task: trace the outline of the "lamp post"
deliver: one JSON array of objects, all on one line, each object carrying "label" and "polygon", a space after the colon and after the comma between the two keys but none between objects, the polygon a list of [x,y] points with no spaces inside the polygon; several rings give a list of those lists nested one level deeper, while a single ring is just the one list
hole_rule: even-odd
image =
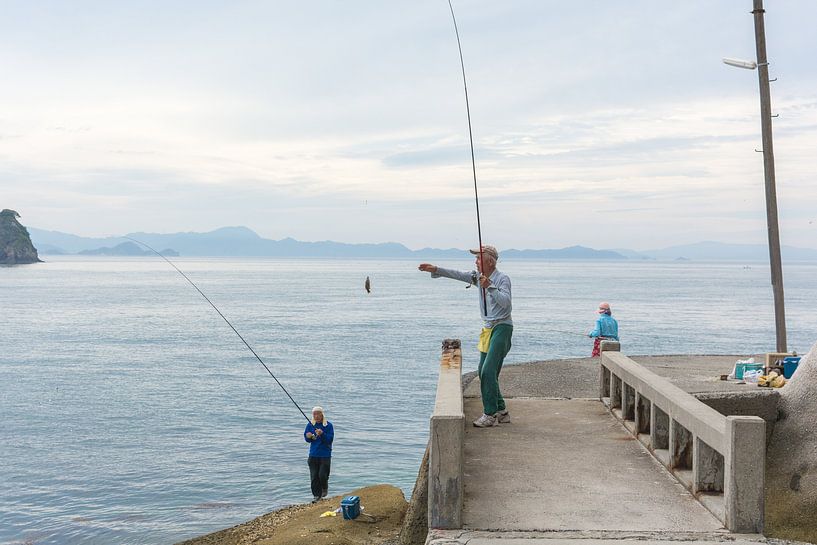
[{"label": "lamp post", "polygon": [[767,56],[766,51],[763,0],[753,0],[753,9],[757,62],[732,59],[722,59],[726,64],[747,69],[758,69],[761,115],[761,124],[763,152],[768,242],[771,272],[771,281],[773,289],[776,333],[776,351],[783,353],[787,352],[787,341],[781,257],[775,177],[771,117],[771,105]]}]

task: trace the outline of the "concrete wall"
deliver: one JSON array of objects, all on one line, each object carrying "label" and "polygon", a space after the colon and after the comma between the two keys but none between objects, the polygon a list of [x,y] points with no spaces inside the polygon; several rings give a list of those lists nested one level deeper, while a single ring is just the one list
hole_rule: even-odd
[{"label": "concrete wall", "polygon": [[[457,340],[456,345],[445,341],[441,359],[434,412],[430,423],[428,485],[428,524],[429,528],[451,529],[462,528],[463,485],[463,451],[465,418],[463,408],[461,365],[461,351]],[[457,346],[457,348],[446,348],[446,346]]]},{"label": "concrete wall", "polygon": [[755,388],[746,392],[710,392],[693,394],[695,398],[717,411],[724,416],[756,416],[762,418],[766,423],[766,439],[767,447],[771,439],[778,416],[778,407],[780,396],[778,389],[766,388]]}]

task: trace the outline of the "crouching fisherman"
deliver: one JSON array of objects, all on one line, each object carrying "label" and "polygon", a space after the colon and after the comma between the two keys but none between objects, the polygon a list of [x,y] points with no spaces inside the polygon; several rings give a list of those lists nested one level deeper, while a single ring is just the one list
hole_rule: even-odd
[{"label": "crouching fisherman", "polygon": [[480,287],[477,291],[479,295],[480,311],[484,326],[481,332],[478,345],[480,356],[478,375],[480,379],[483,415],[472,423],[477,427],[491,427],[503,423],[510,423],[511,419],[499,387],[499,376],[505,358],[511,347],[513,324],[511,316],[512,305],[511,282],[508,276],[496,269],[498,258],[498,252],[494,246],[483,245],[481,249],[473,249],[469,251],[476,256],[475,263],[476,271],[467,272],[447,269],[427,263],[419,264],[419,270],[431,273],[432,278],[444,277],[462,281]]},{"label": "crouching fisherman", "polygon": [[333,426],[326,418],[322,407],[317,406],[312,409],[312,421],[305,426],[304,437],[306,442],[310,444],[308,464],[310,470],[311,486],[313,497],[312,503],[319,501],[322,497],[326,497],[328,493],[328,482],[330,473],[332,445],[334,436]]}]

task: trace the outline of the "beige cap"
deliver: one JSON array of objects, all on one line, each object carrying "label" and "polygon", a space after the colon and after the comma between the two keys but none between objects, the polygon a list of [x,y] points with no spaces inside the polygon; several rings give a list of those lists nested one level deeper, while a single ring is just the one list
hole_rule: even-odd
[{"label": "beige cap", "polygon": [[[498,260],[498,253],[497,249],[493,246],[489,245],[482,245],[482,252],[484,255],[488,255],[494,258],[494,260]],[[477,249],[470,249],[469,252],[475,255],[479,255],[481,250]]]}]

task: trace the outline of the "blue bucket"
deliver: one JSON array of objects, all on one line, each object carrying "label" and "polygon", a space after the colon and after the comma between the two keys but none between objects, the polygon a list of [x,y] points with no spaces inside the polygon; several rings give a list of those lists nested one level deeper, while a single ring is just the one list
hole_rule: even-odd
[{"label": "blue bucket", "polygon": [[786,357],[783,361],[784,374],[784,378],[790,379],[796,370],[800,361],[801,357]]}]

